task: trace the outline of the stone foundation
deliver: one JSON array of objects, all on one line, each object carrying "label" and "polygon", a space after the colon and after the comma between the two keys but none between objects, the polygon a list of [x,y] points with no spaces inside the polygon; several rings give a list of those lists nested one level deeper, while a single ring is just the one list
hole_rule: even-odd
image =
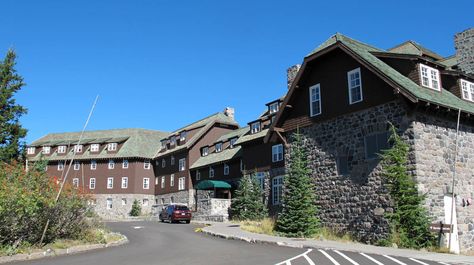
[{"label": "stone foundation", "polygon": [[194,209],[194,190],[184,190],[182,191],[154,196],[156,199],[156,206],[155,204],[156,209],[153,211],[159,213],[164,206],[174,203],[187,205],[190,209]]},{"label": "stone foundation", "polygon": [[197,210],[193,218],[194,220],[201,221],[207,221],[224,222],[229,220],[229,210],[231,203],[231,199],[218,199],[214,198],[214,192],[206,190],[197,190],[196,194],[197,196]]},{"label": "stone foundation", "polygon": [[[95,200],[92,204],[94,211],[102,218],[106,220],[119,219],[125,218],[129,217],[129,212],[131,211],[132,205],[134,200],[138,200],[142,208],[142,215],[147,215],[151,213],[152,207],[154,203],[155,195],[133,194],[94,194],[94,200]],[[107,199],[112,199],[112,208],[107,210]],[[144,200],[148,200],[148,205],[144,205]],[[124,200],[127,204],[123,205],[122,200]]]}]

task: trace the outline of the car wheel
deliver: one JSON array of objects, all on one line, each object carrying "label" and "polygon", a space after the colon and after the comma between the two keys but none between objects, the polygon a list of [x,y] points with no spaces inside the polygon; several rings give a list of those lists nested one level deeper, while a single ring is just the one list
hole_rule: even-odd
[{"label": "car wheel", "polygon": [[190,220],[186,220],[186,224],[189,224],[190,222]]}]

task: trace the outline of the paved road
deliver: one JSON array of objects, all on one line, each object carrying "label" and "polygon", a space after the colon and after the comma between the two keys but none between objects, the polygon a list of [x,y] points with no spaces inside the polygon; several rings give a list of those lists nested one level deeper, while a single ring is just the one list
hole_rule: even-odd
[{"label": "paved road", "polygon": [[124,222],[122,223],[109,223],[111,229],[125,234],[131,242],[125,245],[78,254],[26,262],[13,263],[20,265],[46,264],[57,265],[91,265],[95,264],[106,265],[139,265],[164,264],[168,265],[187,264],[204,264],[208,265],[229,264],[274,264],[297,265],[301,264],[334,265],[382,265],[397,265],[444,264],[427,261],[415,261],[405,258],[387,257],[349,252],[338,252],[333,250],[301,249],[258,244],[249,244],[245,242],[217,238],[194,232],[196,225],[182,224],[172,224],[153,222]]}]

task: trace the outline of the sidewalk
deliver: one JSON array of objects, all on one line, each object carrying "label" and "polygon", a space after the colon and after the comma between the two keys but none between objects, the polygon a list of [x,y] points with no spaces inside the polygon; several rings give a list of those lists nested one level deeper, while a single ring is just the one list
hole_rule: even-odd
[{"label": "sidewalk", "polygon": [[299,248],[308,248],[333,249],[356,252],[361,252],[369,254],[389,255],[442,262],[451,263],[455,263],[474,264],[474,257],[468,256],[447,254],[428,252],[413,250],[374,246],[357,243],[346,243],[334,241],[325,241],[305,239],[289,238],[252,233],[241,230],[238,224],[228,223],[206,223],[211,225],[203,228],[202,232],[211,235],[227,239],[232,239],[245,241],[251,243],[258,243],[273,244],[283,246]]}]

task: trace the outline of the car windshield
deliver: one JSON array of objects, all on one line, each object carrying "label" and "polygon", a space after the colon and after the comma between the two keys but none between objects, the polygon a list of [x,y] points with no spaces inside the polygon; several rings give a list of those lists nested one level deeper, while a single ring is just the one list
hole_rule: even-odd
[{"label": "car windshield", "polygon": [[177,205],[175,209],[178,210],[188,210],[188,207],[186,206],[182,206],[178,205],[178,207]]}]

